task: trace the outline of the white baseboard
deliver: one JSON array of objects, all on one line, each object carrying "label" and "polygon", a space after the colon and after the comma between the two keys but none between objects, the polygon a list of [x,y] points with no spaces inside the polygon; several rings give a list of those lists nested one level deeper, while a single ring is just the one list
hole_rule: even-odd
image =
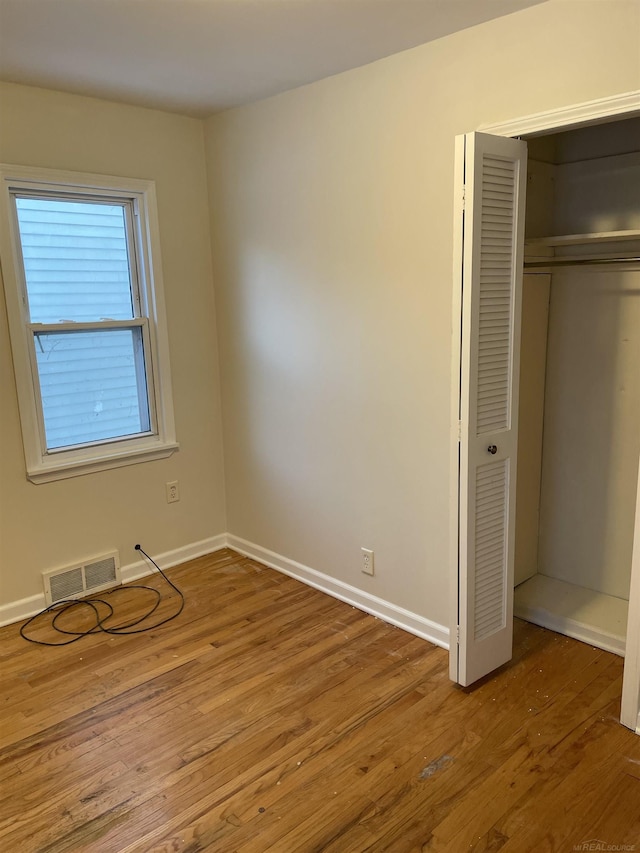
[{"label": "white baseboard", "polygon": [[514,589],[514,615],[532,623],[624,657],[626,643],[628,603],[618,598],[546,575],[537,573]]},{"label": "white baseboard", "polygon": [[[222,534],[153,556],[162,569],[167,569],[184,562],[228,547],[325,593],[360,609],[445,649],[449,649],[449,632],[448,628],[366,592],[231,534]],[[0,626],[24,620],[46,608],[44,593],[0,606]],[[153,574],[155,570],[144,558],[131,563],[121,566],[122,582],[128,583]]]},{"label": "white baseboard", "polygon": [[8,625],[15,622],[24,620],[44,609],[46,605],[44,592],[30,597],[19,600],[0,606],[0,626]]},{"label": "white baseboard", "polygon": [[343,601],[445,649],[449,649],[449,632],[448,628],[350,585],[231,534],[227,534],[226,540],[228,547],[338,599]]},{"label": "white baseboard", "polygon": [[617,636],[597,627],[583,623],[565,616],[556,615],[543,608],[529,607],[521,604],[514,607],[514,616],[537,625],[623,657],[625,656],[625,638]]},{"label": "white baseboard", "polygon": [[[227,546],[227,534],[222,534],[156,555],[151,555],[163,570],[179,564],[214,552]],[[122,581],[128,583],[153,574],[155,570],[147,560],[143,558],[135,562],[121,567]]]},{"label": "white baseboard", "polygon": [[[152,556],[162,569],[170,568],[181,563],[219,550],[227,545],[227,534],[221,534],[176,549]],[[36,595],[0,606],[0,626],[24,620],[43,610],[46,606],[44,593]],[[155,573],[155,569],[144,558],[135,562],[121,566],[122,582],[127,583]]]}]

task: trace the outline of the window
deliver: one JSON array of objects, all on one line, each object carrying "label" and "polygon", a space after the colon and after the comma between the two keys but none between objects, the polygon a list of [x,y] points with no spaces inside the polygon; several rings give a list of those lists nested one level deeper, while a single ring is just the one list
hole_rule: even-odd
[{"label": "window", "polygon": [[1,211],[0,236],[6,294],[28,478],[36,483],[168,455],[177,448],[174,432],[167,345],[160,275],[154,188],[151,182],[54,172],[13,167],[0,167],[4,198]]}]

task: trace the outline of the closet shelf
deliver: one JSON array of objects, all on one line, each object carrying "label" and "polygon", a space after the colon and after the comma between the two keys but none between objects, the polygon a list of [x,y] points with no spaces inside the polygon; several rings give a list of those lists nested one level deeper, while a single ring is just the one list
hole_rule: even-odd
[{"label": "closet shelf", "polygon": [[594,243],[619,242],[627,240],[636,240],[640,239],[640,230],[630,230],[599,232],[580,234],[550,236],[524,239],[527,247],[556,247],[586,245]]},{"label": "closet shelf", "polygon": [[627,230],[551,236],[525,239],[525,269],[543,270],[554,267],[583,265],[614,264],[624,265],[637,264],[640,259],[640,230]]}]

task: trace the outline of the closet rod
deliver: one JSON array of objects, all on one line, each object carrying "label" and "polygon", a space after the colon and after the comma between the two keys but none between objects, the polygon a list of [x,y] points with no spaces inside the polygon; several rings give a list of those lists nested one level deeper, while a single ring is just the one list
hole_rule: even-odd
[{"label": "closet rod", "polygon": [[528,262],[523,263],[525,269],[567,266],[608,265],[609,264],[631,264],[640,262],[640,257],[616,258],[587,258],[583,259],[577,258],[573,259],[567,258],[550,258],[544,261]]}]

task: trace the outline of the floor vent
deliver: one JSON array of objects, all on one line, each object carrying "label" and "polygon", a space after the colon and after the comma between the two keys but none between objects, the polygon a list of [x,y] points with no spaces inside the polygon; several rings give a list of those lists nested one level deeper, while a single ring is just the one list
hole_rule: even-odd
[{"label": "floor vent", "polygon": [[121,584],[121,577],[118,552],[113,552],[90,559],[82,564],[71,566],[42,573],[46,603],[50,605],[62,600],[80,598],[86,595]]}]

